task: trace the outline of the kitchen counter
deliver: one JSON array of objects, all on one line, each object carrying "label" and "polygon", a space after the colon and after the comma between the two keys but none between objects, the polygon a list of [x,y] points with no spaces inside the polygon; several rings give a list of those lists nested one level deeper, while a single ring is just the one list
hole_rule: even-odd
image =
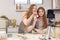
[{"label": "kitchen counter", "polygon": [[[11,38],[11,36],[6,39],[9,40],[40,40],[44,39],[47,37],[40,34],[13,34]],[[59,38],[55,38],[51,37],[51,40],[57,40],[55,39],[60,40]],[[45,38],[44,38],[44,37],[45,37]]]},{"label": "kitchen counter", "polygon": [[[19,34],[17,33],[18,31],[18,27],[14,28],[10,27],[9,26],[10,30],[9,32],[11,32],[6,34],[6,37],[7,35],[6,40],[41,40],[46,38],[47,40],[47,33],[46,35],[44,34],[28,34],[30,33],[23,34]],[[50,32],[51,36],[50,35],[51,39],[52,40],[60,40],[60,27],[51,27],[51,34]],[[0,33],[4,36],[2,37],[5,37],[2,33]],[[5,31],[2,32],[5,34]],[[13,29],[14,31],[12,31]],[[14,33],[12,32],[16,32]]]}]

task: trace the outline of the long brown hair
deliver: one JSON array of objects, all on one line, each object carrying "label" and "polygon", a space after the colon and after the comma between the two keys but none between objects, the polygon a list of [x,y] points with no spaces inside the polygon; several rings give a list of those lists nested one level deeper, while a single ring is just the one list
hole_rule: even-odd
[{"label": "long brown hair", "polygon": [[37,5],[33,4],[29,7],[29,9],[26,16],[27,16],[27,20],[33,13],[32,12],[34,6],[35,6]]},{"label": "long brown hair", "polygon": [[[34,4],[32,4],[29,8],[26,15],[27,19],[34,13],[32,11],[34,6],[37,6]],[[23,28],[25,31],[27,28],[27,26],[25,24]]]},{"label": "long brown hair", "polygon": [[37,13],[39,17],[37,18],[41,17],[39,15],[39,11],[41,8],[44,12],[43,19],[44,25],[43,23],[43,28],[47,28],[47,19],[45,13],[45,9],[43,7],[39,7],[37,11]]}]

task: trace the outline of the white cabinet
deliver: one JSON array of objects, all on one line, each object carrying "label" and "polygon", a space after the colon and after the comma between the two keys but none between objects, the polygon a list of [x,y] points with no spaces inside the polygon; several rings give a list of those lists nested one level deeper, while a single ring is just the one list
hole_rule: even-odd
[{"label": "white cabinet", "polygon": [[53,9],[60,9],[60,0],[53,0]]},{"label": "white cabinet", "polygon": [[2,18],[0,18],[0,33],[6,33],[6,24],[7,26],[6,21],[8,21]]},{"label": "white cabinet", "polygon": [[7,29],[7,33],[18,33],[18,26],[17,28],[9,27]]},{"label": "white cabinet", "polygon": [[8,21],[2,18],[0,18],[0,28],[6,28],[6,21]]}]

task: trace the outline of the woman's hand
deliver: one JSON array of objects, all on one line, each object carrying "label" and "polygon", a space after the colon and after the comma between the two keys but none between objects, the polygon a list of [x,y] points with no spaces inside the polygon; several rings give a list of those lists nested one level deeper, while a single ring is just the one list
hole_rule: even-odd
[{"label": "woman's hand", "polygon": [[33,13],[36,17],[37,13],[37,12],[33,12]]},{"label": "woman's hand", "polygon": [[35,29],[36,32],[42,34],[46,32],[47,30],[46,29],[40,30],[42,29]]},{"label": "woman's hand", "polygon": [[42,33],[42,30],[38,29],[35,29],[37,33]]}]

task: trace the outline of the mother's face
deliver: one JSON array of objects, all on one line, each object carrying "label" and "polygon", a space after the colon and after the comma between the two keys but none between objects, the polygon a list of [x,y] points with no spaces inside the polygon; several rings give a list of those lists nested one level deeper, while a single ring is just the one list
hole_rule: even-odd
[{"label": "mother's face", "polygon": [[37,12],[37,6],[33,6],[32,12]]},{"label": "mother's face", "polygon": [[39,9],[39,15],[41,18],[44,14],[44,10],[43,9]]}]

